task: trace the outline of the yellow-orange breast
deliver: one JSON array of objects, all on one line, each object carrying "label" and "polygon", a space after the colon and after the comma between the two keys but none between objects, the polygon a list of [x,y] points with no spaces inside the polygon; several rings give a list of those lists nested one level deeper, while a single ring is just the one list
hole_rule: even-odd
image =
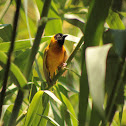
[{"label": "yellow-orange breast", "polygon": [[46,59],[47,61],[47,68],[50,74],[52,80],[54,74],[55,74],[56,71],[59,66],[62,66],[60,65],[66,61],[64,61],[65,59],[65,54],[64,56],[65,52],[64,54],[65,50],[64,46],[60,47],[59,46],[57,42],[57,44],[55,43],[56,44],[47,47],[48,50]]}]

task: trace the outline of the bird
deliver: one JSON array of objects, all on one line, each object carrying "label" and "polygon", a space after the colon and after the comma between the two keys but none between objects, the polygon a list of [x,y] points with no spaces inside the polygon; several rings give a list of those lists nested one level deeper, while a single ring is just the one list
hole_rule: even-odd
[{"label": "bird", "polygon": [[52,80],[54,76],[55,74],[56,76],[56,71],[61,69],[61,68],[66,66],[65,60],[66,62],[67,58],[67,54],[66,50],[64,46],[64,44],[65,38],[69,35],[65,35],[61,33],[57,33],[59,34],[55,34],[51,39],[51,40],[50,44],[46,47],[44,51],[43,64],[43,70],[46,81],[48,85],[51,85]]}]

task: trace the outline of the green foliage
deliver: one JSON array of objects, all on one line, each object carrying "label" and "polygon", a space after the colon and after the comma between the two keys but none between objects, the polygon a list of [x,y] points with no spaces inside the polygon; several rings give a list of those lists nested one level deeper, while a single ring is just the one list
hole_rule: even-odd
[{"label": "green foliage", "polygon": [[[121,126],[126,125],[125,117],[126,117],[126,73],[126,33],[125,26],[126,8],[122,5],[126,2],[117,0],[120,5],[116,4],[116,0],[72,0],[35,0],[26,0],[22,1],[20,9],[20,18],[18,18],[18,26],[15,31],[13,22],[16,22],[14,18],[16,7],[16,1],[2,0],[0,3],[0,102],[1,98],[5,101],[0,103],[0,109],[2,105],[2,114],[0,110],[1,121],[5,126],[15,126],[13,125],[22,126],[85,126],[111,125],[114,126],[119,125]],[[45,81],[43,70],[43,53],[45,48],[49,43],[52,36],[57,33],[67,34],[66,40],[64,45],[68,54],[67,67],[66,69],[61,69],[53,79],[52,85],[48,85]],[[15,40],[14,45],[13,53],[11,57],[10,69],[7,85],[3,90],[4,74],[7,70],[6,64],[9,56],[8,54],[13,40]],[[65,70],[67,72],[65,76],[61,76]],[[1,91],[5,91],[5,96],[4,98]],[[11,35],[16,34],[16,37]]]}]

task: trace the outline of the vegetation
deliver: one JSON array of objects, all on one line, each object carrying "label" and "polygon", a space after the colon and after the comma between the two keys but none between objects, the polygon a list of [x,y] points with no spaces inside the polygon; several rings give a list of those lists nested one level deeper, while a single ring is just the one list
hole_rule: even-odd
[{"label": "vegetation", "polygon": [[[48,0],[6,0],[1,0],[0,3],[0,125],[9,126],[74,126],[104,126],[108,125],[115,126],[122,126],[126,125],[126,78],[126,30],[125,30],[126,4],[126,0]],[[51,87],[46,82],[43,73],[43,53],[45,48],[50,42],[50,38],[57,33],[69,34],[66,38],[65,45],[68,54],[67,67],[57,72],[53,79]],[[67,71],[66,76],[62,76],[64,71]]]}]

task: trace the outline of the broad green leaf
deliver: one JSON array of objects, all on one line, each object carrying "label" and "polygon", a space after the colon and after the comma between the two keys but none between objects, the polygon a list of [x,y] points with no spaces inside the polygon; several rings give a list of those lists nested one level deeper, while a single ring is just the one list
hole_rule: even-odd
[{"label": "broad green leaf", "polygon": [[8,105],[5,112],[3,116],[4,126],[8,126],[9,121],[11,113],[12,113],[13,105]]},{"label": "broad green leaf", "polygon": [[29,57],[30,49],[26,49],[25,51],[20,51],[20,52],[17,56],[15,51],[15,55],[14,64],[16,64],[22,72],[24,72],[25,64],[26,66],[28,55]]},{"label": "broad green leaf", "polygon": [[70,96],[70,101],[75,111],[76,115],[78,115],[78,111],[79,99],[79,94],[78,93],[74,93],[74,94]]},{"label": "broad green leaf", "polygon": [[51,20],[47,22],[45,29],[45,34],[48,35],[53,35],[58,33],[62,33],[62,22],[58,14],[57,13],[58,10],[57,9],[53,1],[51,3],[51,7],[49,11],[48,16],[50,18],[59,18],[55,20]]},{"label": "broad green leaf", "polygon": [[[46,116],[47,118],[49,111],[49,103],[48,103],[44,105],[43,104],[44,108],[43,113],[40,115],[44,114],[42,115],[45,116],[41,118],[39,124],[41,126],[47,126],[47,119],[43,118]],[[36,125],[36,124],[37,123],[33,124]],[[40,109],[41,109],[41,108],[40,107]],[[38,125],[37,124],[37,126],[38,126]]]},{"label": "broad green leaf", "polygon": [[98,126],[100,121],[99,114],[95,108],[95,106],[92,106],[91,116],[90,119],[89,126]]},{"label": "broad green leaf", "polygon": [[107,44],[109,45],[105,45],[100,47],[88,47],[86,50],[86,62],[87,70],[89,85],[90,92],[93,100],[93,105],[98,112],[98,113],[101,117],[103,120],[105,116],[105,113],[103,109],[104,99],[105,92],[104,90],[105,84],[104,86],[105,82],[106,65],[106,60],[108,52],[112,45],[111,44]]},{"label": "broad green leaf", "polygon": [[3,42],[7,42],[11,40],[12,27],[11,24],[2,24],[4,25],[0,25],[0,38],[1,38]]},{"label": "broad green leaf", "polygon": [[109,14],[106,21],[110,28],[113,29],[117,29],[124,30],[125,28],[125,27],[118,13],[114,12],[110,9],[109,12]]},{"label": "broad green leaf", "polygon": [[[15,41],[15,44],[14,51],[16,51],[29,48],[31,47],[30,43],[30,39],[25,39],[21,40]],[[10,46],[10,42],[5,42],[7,43],[0,43],[0,51],[7,52]],[[43,40],[41,42],[47,41],[47,40],[51,38],[49,37],[44,37],[40,40]],[[31,39],[34,40],[34,38]]]},{"label": "broad green leaf", "polygon": [[70,114],[70,115],[72,122],[73,125],[76,126],[78,125],[78,120],[77,120],[75,112],[72,105],[65,95],[62,93],[61,92],[61,96],[63,100],[63,101],[67,108],[67,110]]},{"label": "broad green leaf", "polygon": [[112,0],[92,0],[91,4],[90,5],[89,12],[87,20],[87,23],[85,29],[85,42],[90,46],[99,45],[101,38],[102,40],[102,36],[104,29],[104,24],[106,19],[108,15],[109,9],[111,5]]},{"label": "broad green leaf", "polygon": [[[14,105],[5,105],[3,106],[4,112],[3,119],[2,119],[4,123],[4,126],[8,126],[9,121],[12,111]],[[19,111],[19,117],[22,112],[22,110]]]},{"label": "broad green leaf", "polygon": [[28,112],[26,116],[25,126],[30,126],[34,124],[34,126],[37,126],[38,125],[41,118],[41,117],[36,114],[42,114],[44,109],[42,103],[42,97],[44,92],[42,91],[38,91],[34,96],[28,110]]},{"label": "broad green leaf", "polygon": [[64,125],[64,121],[61,116],[59,107],[58,106],[54,101],[50,100],[50,102],[51,108],[53,113],[54,119],[58,124],[63,125]]},{"label": "broad green leaf", "polygon": [[[19,25],[19,30],[20,28],[19,32],[19,36],[20,34],[27,37],[28,35],[28,38],[30,33],[32,35],[30,36],[34,36],[35,33],[37,28],[36,25],[36,21],[35,23],[36,17],[37,16],[35,16],[33,21],[33,19],[30,18],[32,17],[25,15],[28,14],[24,12],[29,8],[25,8],[28,7],[26,5],[26,1],[24,1],[24,8],[25,9],[21,8],[20,13],[20,17],[21,17],[20,21],[24,21],[23,22],[23,24],[24,25]],[[36,15],[35,14],[33,11],[33,15]],[[33,10],[34,11],[34,7]],[[22,22],[19,22],[21,23],[22,23]],[[29,31],[30,28],[30,32]]]},{"label": "broad green leaf", "polygon": [[125,58],[126,56],[126,30],[110,30],[110,31],[112,34],[114,41],[114,46],[116,51],[119,56]]},{"label": "broad green leaf", "polygon": [[82,19],[77,17],[77,16],[70,14],[65,14],[64,17],[65,17],[64,20],[65,20],[71,24],[79,28],[80,28],[80,30],[84,33],[85,24],[83,20]]},{"label": "broad green leaf", "polygon": [[60,106],[60,111],[62,118],[63,121],[64,119],[64,124],[66,124],[68,126],[72,126],[72,121],[70,117],[70,113],[66,110],[68,109],[63,105]]},{"label": "broad green leaf", "polygon": [[6,111],[10,105],[3,105],[3,108],[1,116],[1,120],[2,120],[6,112]]},{"label": "broad green leaf", "polygon": [[125,33],[126,35],[126,30],[120,30],[116,29],[118,30],[112,29],[110,29],[104,33],[104,43],[113,43],[115,50],[115,52],[119,55],[117,56],[125,58],[126,54],[126,38]]},{"label": "broad green leaf", "polygon": [[[12,72],[18,82],[19,85],[18,86],[22,88],[27,84],[27,80],[26,79],[18,67],[13,63],[11,63],[10,71]],[[7,57],[5,53],[1,52],[0,53],[0,62],[3,67],[5,66],[3,65],[5,65],[7,61]]]}]

